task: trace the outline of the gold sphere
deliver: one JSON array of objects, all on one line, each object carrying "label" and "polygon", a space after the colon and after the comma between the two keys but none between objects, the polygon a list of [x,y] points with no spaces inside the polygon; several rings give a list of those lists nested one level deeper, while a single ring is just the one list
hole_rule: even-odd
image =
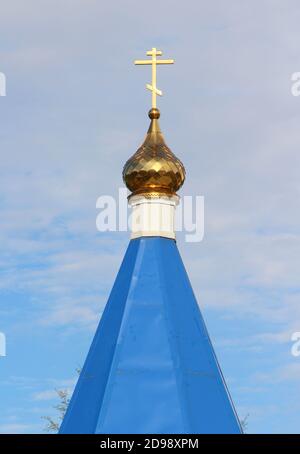
[{"label": "gold sphere", "polygon": [[151,120],[154,119],[159,119],[160,117],[160,113],[159,109],[155,108],[153,108],[149,111],[148,115]]},{"label": "gold sphere", "polygon": [[162,195],[172,195],[176,193],[184,183],[185,177],[185,169],[182,163],[172,152],[165,143],[164,139],[159,127],[158,121],[160,114],[159,109],[153,108],[149,112],[151,123],[144,142],[136,152],[125,164],[123,170],[123,180],[127,187],[132,193],[131,195],[140,194],[151,197],[156,197]]}]

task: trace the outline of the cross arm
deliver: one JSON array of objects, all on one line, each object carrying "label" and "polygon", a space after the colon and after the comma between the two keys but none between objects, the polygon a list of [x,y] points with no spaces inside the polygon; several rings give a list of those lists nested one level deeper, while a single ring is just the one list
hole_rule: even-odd
[{"label": "cross arm", "polygon": [[[134,63],[136,65],[150,65],[154,62],[151,60],[135,60]],[[157,60],[156,59],[155,64],[173,64],[174,62],[174,60],[165,60],[161,59],[163,60]]]}]

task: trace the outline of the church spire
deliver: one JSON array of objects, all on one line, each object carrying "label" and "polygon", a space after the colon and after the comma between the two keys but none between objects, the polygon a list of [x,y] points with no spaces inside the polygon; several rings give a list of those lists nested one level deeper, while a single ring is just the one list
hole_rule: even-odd
[{"label": "church spire", "polygon": [[135,60],[136,65],[152,65],[152,83],[145,86],[152,92],[152,107],[148,114],[151,121],[145,140],[133,156],[128,159],[123,168],[123,180],[130,192],[129,203],[133,207],[132,222],[132,238],[137,238],[143,236],[160,236],[175,239],[175,208],[179,200],[177,193],[185,181],[185,169],[183,164],[174,154],[166,144],[159,125],[160,112],[157,107],[156,96],[163,93],[156,87],[156,66],[160,64],[173,64],[175,60],[168,60],[156,59],[163,53],[154,48],[146,54],[151,56],[152,60]]},{"label": "church spire", "polygon": [[143,144],[124,166],[123,178],[130,191],[129,202],[133,210],[131,240],[107,303],[60,429],[61,434],[166,434],[241,433],[241,428],[208,334],[175,241],[174,216],[179,197],[176,193],[184,181],[185,173],[183,165],[166,145],[158,124],[159,112],[156,106],[156,95],[162,93],[156,86],[156,65],[173,63],[173,61],[156,59],[162,53],[154,48],[148,53],[153,60],[135,62],[139,64],[152,64],[152,84],[146,87],[152,91],[152,107],[149,113],[151,123]]}]

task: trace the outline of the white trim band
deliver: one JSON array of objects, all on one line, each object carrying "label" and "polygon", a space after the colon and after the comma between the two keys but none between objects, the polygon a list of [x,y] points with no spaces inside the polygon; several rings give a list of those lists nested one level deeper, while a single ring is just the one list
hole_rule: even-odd
[{"label": "white trim band", "polygon": [[142,195],[137,195],[129,197],[129,204],[132,208],[131,221],[131,237],[132,239],[140,237],[151,236],[158,236],[175,239],[175,212],[176,206],[179,202],[179,198],[177,195],[167,196],[163,196],[152,198],[148,198]]}]

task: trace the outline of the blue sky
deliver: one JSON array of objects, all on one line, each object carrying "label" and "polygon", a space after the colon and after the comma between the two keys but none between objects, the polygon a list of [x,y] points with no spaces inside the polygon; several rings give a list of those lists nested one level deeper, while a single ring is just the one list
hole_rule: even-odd
[{"label": "blue sky", "polygon": [[168,145],[185,164],[188,178],[180,194],[205,196],[205,237],[201,243],[189,244],[179,235],[178,244],[204,316],[222,368],[240,417],[249,413],[248,432],[300,432],[300,359],[291,355],[291,334],[300,330],[300,239],[299,232],[300,98],[291,96],[291,74],[300,70],[299,34],[300,6],[296,0],[210,1],[187,1],[174,7],[174,1],[128,1],[103,3],[95,0],[10,1],[1,6],[0,71],[7,75],[7,97],[0,97],[0,249],[0,330],[7,336],[7,356],[0,359],[0,433],[43,432],[42,415],[54,415],[55,388],[73,388],[76,378],[75,368],[82,364],[128,243],[128,233],[99,233],[96,229],[96,200],[101,194],[118,195],[123,164],[141,143],[148,125],[147,113],[151,97],[144,87],[150,76],[148,69],[134,67],[133,60],[144,57],[145,51],[154,46],[163,50],[165,58],[175,58],[175,66],[160,69],[158,82],[165,95],[159,102],[162,128]]}]

